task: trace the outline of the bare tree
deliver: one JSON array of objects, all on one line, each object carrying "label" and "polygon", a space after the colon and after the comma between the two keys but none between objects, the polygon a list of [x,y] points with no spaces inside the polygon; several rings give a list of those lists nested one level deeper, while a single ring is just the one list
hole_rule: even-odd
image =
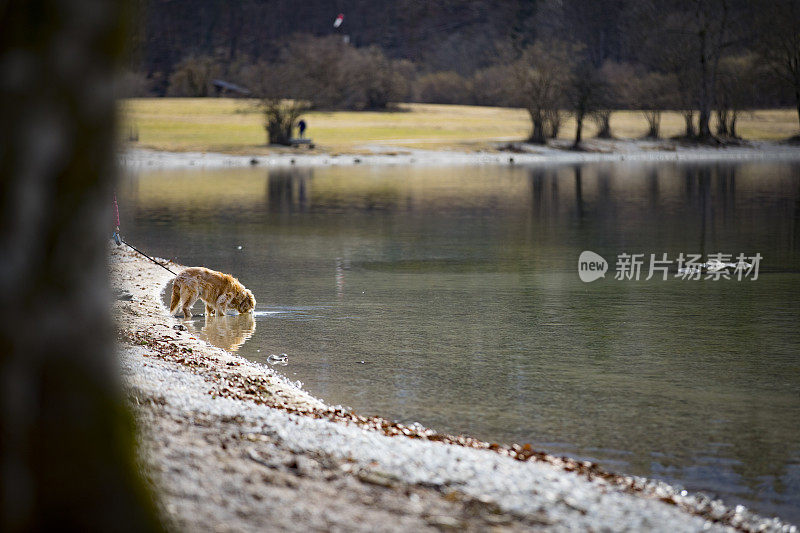
[{"label": "bare tree", "polygon": [[725,52],[743,41],[743,2],[736,0],[678,0],[676,14],[669,30],[675,33],[686,34],[693,42],[693,46],[687,46],[686,50],[694,50],[699,61],[697,102],[699,110],[697,134],[700,139],[709,139],[713,137],[710,126],[710,121],[713,108],[720,60]]},{"label": "bare tree", "polygon": [[800,0],[761,0],[755,4],[754,17],[756,30],[755,45],[758,52],[776,76],[793,90],[798,116],[800,123]]},{"label": "bare tree", "polygon": [[590,117],[597,127],[596,137],[602,139],[612,139],[613,137],[611,126],[611,117],[614,110],[610,108],[600,108],[593,112]]},{"label": "bare tree", "polygon": [[638,79],[643,73],[627,63],[614,62],[609,60],[602,65],[598,72],[602,85],[603,90],[600,95],[599,107],[591,115],[592,120],[596,123],[598,129],[597,138],[612,138],[611,123],[611,116],[614,110],[635,106],[638,96]]},{"label": "bare tree", "polygon": [[665,16],[665,26],[670,30],[663,33],[659,41],[660,53],[658,68],[667,74],[666,80],[670,80],[669,94],[665,94],[664,105],[680,112],[684,120],[684,138],[692,139],[697,137],[698,130],[695,125],[699,103],[698,97],[701,78],[700,62],[694,59],[700,55],[700,49],[695,39],[690,39],[684,31],[674,29],[683,27],[685,22],[683,13],[671,13]]},{"label": "bare tree", "polygon": [[698,136],[704,140],[712,137],[710,123],[714,94],[719,63],[723,50],[731,43],[728,43],[730,28],[731,8],[729,0],[691,0],[689,6],[694,15],[693,23],[689,27],[697,41],[700,55],[700,83],[698,129]]},{"label": "bare tree", "polygon": [[123,399],[115,357],[110,316],[106,246],[110,230],[110,201],[115,172],[113,70],[121,61],[125,11],[123,2],[8,0],[0,13],[0,140],[0,398],[0,530],[10,532],[37,531],[160,531],[153,502],[135,464],[133,422]]},{"label": "bare tree", "polygon": [[597,127],[596,137],[600,139],[610,139],[614,136],[611,133],[611,115],[615,109],[628,104],[627,102],[621,104],[616,88],[615,84],[617,72],[615,70],[618,64],[607,60],[597,72],[602,84],[602,92],[599,99],[597,108],[590,115],[590,117]]},{"label": "bare tree", "polygon": [[222,68],[211,56],[190,56],[181,61],[169,78],[168,95],[173,96],[205,97],[212,94],[212,80],[220,76]]},{"label": "bare tree", "polygon": [[559,135],[561,127],[563,124],[564,115],[558,105],[544,111],[544,130],[548,138],[556,139]]},{"label": "bare tree", "polygon": [[564,93],[570,80],[575,51],[573,46],[559,41],[552,41],[547,43],[537,42],[525,49],[513,66],[515,100],[528,111],[532,122],[532,131],[528,141],[536,143],[544,144],[549,136],[557,135],[557,131],[552,131],[560,125],[560,109],[564,102]]},{"label": "bare tree", "polygon": [[716,110],[717,124],[717,134],[733,138],[738,138],[736,127],[738,117],[740,112],[755,101],[755,94],[759,70],[755,56],[751,53],[742,55],[725,57],[721,59],[717,82]]},{"label": "bare tree", "polygon": [[669,97],[674,92],[674,77],[654,72],[641,75],[633,90],[635,106],[641,110],[648,124],[648,131],[645,136],[656,139],[660,137],[660,130],[661,116]]},{"label": "bare tree", "polygon": [[577,64],[570,77],[567,93],[576,122],[576,133],[573,148],[578,148],[582,140],[582,133],[584,121],[588,115],[595,113],[603,107],[607,88],[599,70],[592,65],[588,60],[583,60]]},{"label": "bare tree", "polygon": [[[676,85],[671,106],[681,110],[686,121],[687,135],[707,139],[713,138],[709,123],[714,104],[716,80],[720,59],[726,50],[741,42],[743,0],[672,0],[664,2],[653,0],[642,0],[632,5],[626,28],[630,31],[631,44],[635,46],[639,60],[650,70],[675,75]],[[699,110],[698,123],[696,133],[694,126],[695,107]]]},{"label": "bare tree", "polygon": [[291,144],[292,131],[297,121],[311,106],[309,101],[295,98],[288,98],[295,88],[301,86],[300,75],[292,65],[286,64],[273,65],[264,63],[260,63],[250,68],[245,69],[242,75],[245,83],[257,99],[257,106],[264,118],[263,125],[266,131],[268,144],[274,144],[287,146]]},{"label": "bare tree", "polygon": [[261,98],[259,104],[261,111],[264,116],[264,127],[267,134],[268,143],[287,146],[291,145],[292,131],[299,119],[310,107],[307,103],[301,101],[276,98]]}]

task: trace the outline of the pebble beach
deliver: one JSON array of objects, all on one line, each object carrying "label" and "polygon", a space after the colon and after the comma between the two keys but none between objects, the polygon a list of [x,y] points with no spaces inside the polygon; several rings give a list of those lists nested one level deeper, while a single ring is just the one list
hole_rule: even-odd
[{"label": "pebble beach", "polygon": [[[199,340],[165,309],[161,298],[173,275],[127,248],[112,246],[109,255],[112,288],[116,296],[114,311],[117,320],[120,369],[140,431],[139,446],[142,469],[156,488],[165,522],[171,529],[214,531],[335,531],[464,530],[529,531],[797,531],[796,526],[754,514],[742,506],[735,507],[655,481],[602,471],[597,465],[542,453],[524,444],[482,442],[467,436],[442,434],[415,424],[407,425],[376,417],[364,417],[338,406],[328,406],[270,367],[249,361]],[[184,267],[164,261],[173,272]]]}]

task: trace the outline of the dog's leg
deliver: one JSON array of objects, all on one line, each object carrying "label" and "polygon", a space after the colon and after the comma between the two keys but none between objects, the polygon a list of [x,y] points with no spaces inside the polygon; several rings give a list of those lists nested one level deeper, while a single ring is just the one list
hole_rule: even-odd
[{"label": "dog's leg", "polygon": [[215,311],[213,307],[211,307],[207,302],[203,302],[205,303],[205,312],[206,316],[213,316]]},{"label": "dog's leg", "polygon": [[192,317],[191,308],[194,304],[198,298],[198,293],[194,290],[188,289],[185,295],[182,293],[182,307],[185,319],[189,319]]},{"label": "dog's leg", "polygon": [[170,306],[170,314],[174,316],[180,304],[180,295],[181,291],[178,283],[174,280],[173,285]]},{"label": "dog's leg", "polygon": [[217,298],[215,303],[215,307],[217,311],[217,316],[224,316],[227,309],[228,304],[232,298],[231,295],[222,295]]}]

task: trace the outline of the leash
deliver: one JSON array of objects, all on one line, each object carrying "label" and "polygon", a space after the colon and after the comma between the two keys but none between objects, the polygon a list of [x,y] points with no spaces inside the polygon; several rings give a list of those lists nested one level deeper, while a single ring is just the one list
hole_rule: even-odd
[{"label": "leash", "polygon": [[116,196],[114,193],[113,201],[115,213],[115,231],[112,236],[117,246],[124,244],[143,256],[154,263],[163,268],[172,274],[177,276],[177,274],[163,264],[141,251],[121,238],[120,233],[120,228],[119,211]]},{"label": "leash", "polygon": [[157,261],[143,252],[137,249],[137,248],[123,240],[117,234],[117,238],[124,244],[143,256],[166,270],[172,274],[177,276],[177,274],[163,264]]}]

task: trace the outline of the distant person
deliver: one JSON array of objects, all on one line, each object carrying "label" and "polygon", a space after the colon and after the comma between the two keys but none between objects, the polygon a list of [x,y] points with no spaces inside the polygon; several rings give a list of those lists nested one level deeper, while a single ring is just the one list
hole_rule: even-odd
[{"label": "distant person", "polygon": [[304,138],[304,133],[306,129],[306,123],[305,121],[301,119],[298,123],[299,135],[300,138]]}]

